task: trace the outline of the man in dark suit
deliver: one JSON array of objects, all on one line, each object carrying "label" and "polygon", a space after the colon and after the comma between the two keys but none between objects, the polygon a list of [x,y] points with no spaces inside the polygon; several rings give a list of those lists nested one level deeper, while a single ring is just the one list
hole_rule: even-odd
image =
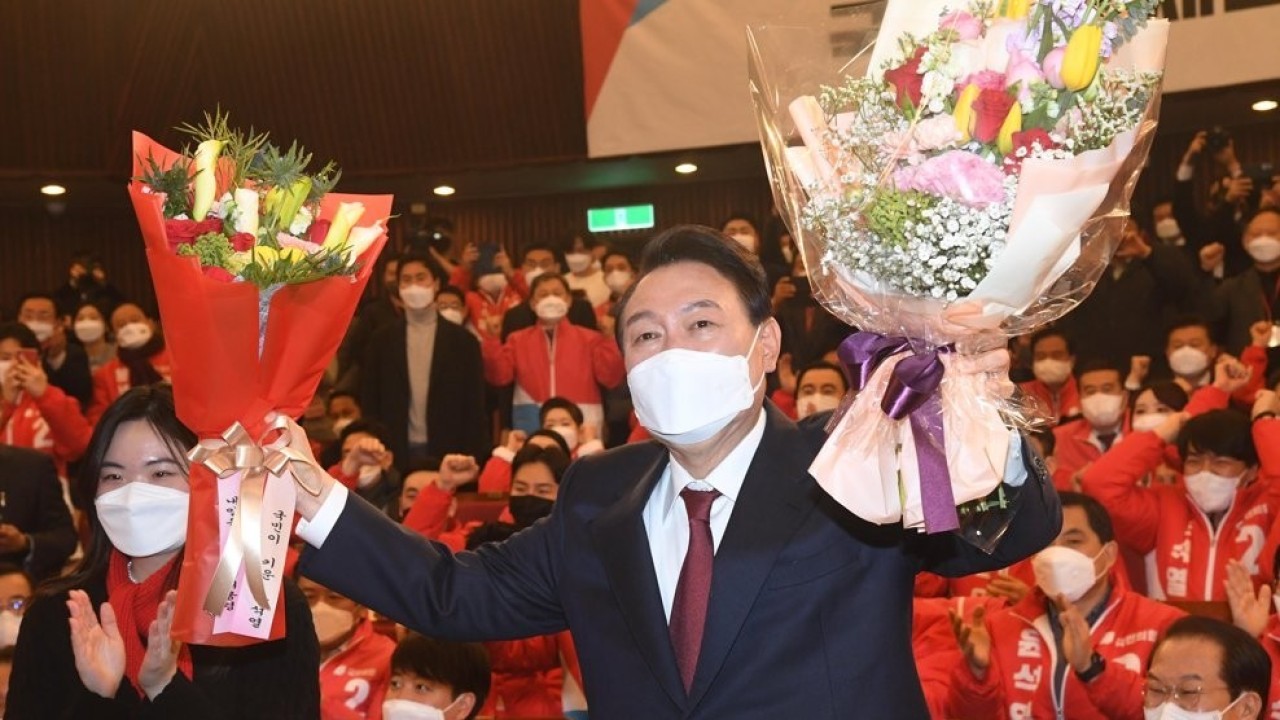
[{"label": "man in dark suit", "polygon": [[29,449],[0,444],[0,562],[11,563],[23,567],[35,583],[57,574],[75,548],[77,540],[71,518],[52,459],[48,455]]},{"label": "man in dark suit", "polygon": [[[639,418],[658,441],[622,447],[577,461],[564,477],[552,515],[502,544],[459,555],[407,533],[328,478],[318,496],[300,492],[301,536],[313,546],[300,561],[301,572],[425,633],[450,638],[499,639],[572,630],[579,654],[590,712],[603,718],[927,718],[927,711],[910,650],[910,627],[914,576],[923,569],[953,577],[1006,566],[1049,545],[1061,526],[1061,507],[1038,459],[1030,467],[1011,526],[989,556],[953,534],[923,535],[859,520],[825,494],[806,471],[825,439],[818,423],[798,427],[764,399],[764,374],[776,367],[781,343],[762,267],[736,244],[709,228],[679,227],[657,236],[646,249],[640,276],[619,316],[620,335]],[[305,447],[305,436],[295,428],[294,447]]]},{"label": "man in dark suit", "polygon": [[439,320],[434,297],[442,282],[443,271],[432,257],[410,255],[399,262],[399,294],[404,307],[404,317],[378,330],[363,349],[360,401],[363,415],[391,429],[391,446],[397,465],[403,467],[416,459],[458,453],[482,457],[490,450],[489,432],[483,406],[483,368],[478,340],[459,325]]},{"label": "man in dark suit", "polygon": [[93,383],[87,354],[80,344],[68,342],[66,318],[59,316],[53,297],[41,294],[27,294],[19,303],[18,320],[27,326],[36,336],[41,345],[42,362],[50,383],[78,400],[82,410],[86,410],[93,397]]}]

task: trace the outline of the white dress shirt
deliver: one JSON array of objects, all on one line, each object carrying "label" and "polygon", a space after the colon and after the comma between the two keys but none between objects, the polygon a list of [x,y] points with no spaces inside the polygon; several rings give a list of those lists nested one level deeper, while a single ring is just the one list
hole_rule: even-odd
[{"label": "white dress shirt", "polygon": [[642,515],[665,614],[669,622],[679,577],[689,543],[689,521],[685,504],[680,496],[682,490],[691,484],[695,490],[717,490],[720,494],[711,507],[710,520],[714,549],[718,549],[750,465],[755,456],[765,428],[765,414],[762,408],[757,424],[706,478],[696,479],[671,456],[668,465],[648,499]]},{"label": "white dress shirt", "polygon": [[[669,621],[679,577],[689,543],[689,519],[680,492],[688,485],[700,490],[714,489],[722,495],[713,502],[710,518],[714,549],[718,549],[747,472],[763,437],[766,421],[765,413],[762,408],[756,425],[706,478],[696,479],[672,457],[645,505],[642,515],[665,614]],[[311,521],[300,519],[297,528],[298,535],[314,547],[320,548],[331,531],[346,503],[348,491],[341,483],[335,483],[329,495]]]}]

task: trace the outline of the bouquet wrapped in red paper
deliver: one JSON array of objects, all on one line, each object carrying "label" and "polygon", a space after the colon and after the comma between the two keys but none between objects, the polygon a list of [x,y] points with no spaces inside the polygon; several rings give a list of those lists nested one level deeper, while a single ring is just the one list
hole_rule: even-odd
[{"label": "bouquet wrapped in red paper", "polygon": [[270,411],[296,418],[311,401],[324,371],[339,345],[386,237],[384,226],[393,197],[329,193],[339,176],[331,164],[313,174],[306,171],[311,157],[295,144],[283,152],[264,136],[231,130],[221,113],[199,127],[182,127],[199,142],[193,154],[173,152],[138,132],[133,135],[134,172],[129,191],[142,232],[172,364],[172,377],[178,417],[202,439],[191,455],[189,523],[173,635],[191,643],[231,646],[284,637],[284,614],[278,611],[285,557],[294,512],[295,474],[306,488],[313,470],[308,459],[290,453],[278,427],[268,427],[264,419]]}]

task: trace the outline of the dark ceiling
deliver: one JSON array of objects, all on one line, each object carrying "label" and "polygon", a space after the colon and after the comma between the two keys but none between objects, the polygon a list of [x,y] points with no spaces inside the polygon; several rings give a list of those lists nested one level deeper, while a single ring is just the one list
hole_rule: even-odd
[{"label": "dark ceiling", "polygon": [[[219,104],[238,122],[277,132],[282,140],[298,138],[319,157],[337,159],[345,172],[343,189],[392,191],[403,202],[428,199],[430,188],[443,181],[458,187],[460,197],[502,197],[686,181],[671,173],[676,162],[691,158],[702,167],[698,181],[764,176],[757,148],[742,146],[633,158],[586,160],[578,0],[110,0],[13,0],[0,4],[0,98],[0,207],[31,206],[43,201],[36,192],[41,183],[54,180],[68,187],[67,204],[124,208],[130,130],[139,129],[175,146],[183,141],[171,128]],[[1166,98],[1164,120],[1171,131],[1221,123],[1271,121],[1247,111],[1249,101],[1267,95],[1280,98],[1280,82],[1189,94]]]}]

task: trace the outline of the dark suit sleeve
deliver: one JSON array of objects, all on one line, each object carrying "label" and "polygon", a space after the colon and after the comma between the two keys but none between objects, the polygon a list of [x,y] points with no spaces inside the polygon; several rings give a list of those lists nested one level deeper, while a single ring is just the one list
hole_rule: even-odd
[{"label": "dark suit sleeve", "polygon": [[359,373],[359,388],[358,397],[362,415],[385,422],[381,415],[381,390],[380,381],[383,374],[379,360],[380,354],[379,349],[383,344],[385,334],[380,332],[372,335],[358,350],[359,358],[357,366],[366,370]]},{"label": "dark suit sleeve", "polygon": [[[550,517],[517,534],[503,543],[486,545],[476,551],[453,554],[444,545],[431,542],[397,524],[353,493],[321,549],[306,548],[299,564],[300,573],[427,636],[464,641],[499,640],[557,633],[568,628],[557,590],[563,503],[558,501]],[[560,492],[563,500],[572,471],[571,467]]]},{"label": "dark suit sleeve", "polygon": [[491,450],[491,433],[484,400],[486,388],[483,359],[479,342],[468,333],[464,336],[466,341],[460,352],[465,355],[463,366],[463,380],[466,390],[463,396],[467,401],[464,405],[466,429],[464,436],[468,443],[468,453],[476,458],[484,458]]},{"label": "dark suit sleeve", "polygon": [[923,561],[923,569],[948,577],[955,577],[1007,567],[1040,551],[1052,543],[1060,532],[1062,521],[1061,504],[1044,463],[1024,438],[1022,444],[1022,453],[1028,476],[1017,501],[1016,511],[1009,527],[990,555],[953,533],[930,535],[916,533],[908,536],[907,544]]},{"label": "dark suit sleeve", "polygon": [[591,305],[587,300],[580,298],[575,298],[571,304],[568,316],[571,323],[576,325],[594,330],[598,330],[598,325],[594,311]]},{"label": "dark suit sleeve", "polygon": [[63,499],[61,488],[52,459],[42,455],[31,459],[26,480],[37,497],[35,525],[19,528],[31,536],[34,546],[26,568],[33,577],[38,579],[56,575],[75,548],[77,540],[70,513]]},{"label": "dark suit sleeve", "polygon": [[1204,291],[1205,285],[1201,273],[1197,273],[1186,253],[1179,249],[1157,243],[1151,246],[1151,254],[1145,261],[1165,298],[1184,312],[1192,310],[1197,294]]},{"label": "dark suit sleeve", "polygon": [[87,355],[80,346],[69,342],[66,351],[66,357],[61,367],[55,370],[46,362],[44,363],[49,382],[77,400],[80,404],[82,411],[87,409],[93,398],[93,381]]}]

